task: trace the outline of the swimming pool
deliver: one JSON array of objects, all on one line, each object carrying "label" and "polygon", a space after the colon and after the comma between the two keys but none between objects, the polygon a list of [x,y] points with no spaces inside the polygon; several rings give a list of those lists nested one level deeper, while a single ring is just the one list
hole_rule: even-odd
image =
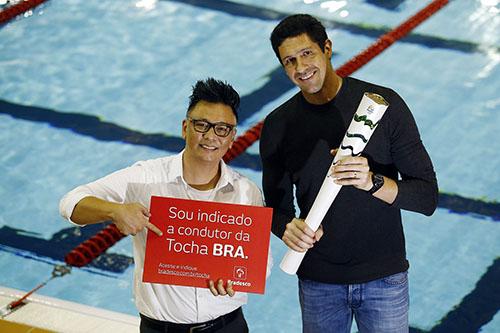
[{"label": "swimming pool", "polygon": [[[297,91],[286,82],[268,41],[269,34],[281,16],[304,11],[316,15],[326,23],[334,48],[333,67],[338,67],[365,48],[387,29],[395,26],[424,6],[422,1],[243,1],[54,1],[35,9],[30,17],[19,18],[0,28],[0,262],[2,269],[1,285],[28,291],[50,276],[54,264],[60,263],[67,250],[92,231],[82,230],[83,236],[59,217],[57,207],[60,197],[70,189],[139,160],[173,154],[180,148],[180,127],[191,86],[198,79],[212,76],[231,82],[243,97],[239,133],[243,132]],[[498,199],[500,192],[498,145],[495,139],[499,121],[499,2],[491,0],[475,1],[455,0],[415,30],[412,36],[398,42],[352,76],[392,87],[403,96],[414,113],[424,142],[434,162],[440,187],[440,207],[431,218],[409,213],[404,214],[408,254],[410,262],[411,326],[416,331],[470,331],[495,332],[500,330],[498,289],[500,240]],[[136,314],[131,295],[132,267],[128,264],[110,267],[104,263],[84,269],[74,269],[72,273],[49,284],[38,293],[121,312]],[[272,236],[272,246],[276,264],[267,286],[265,296],[252,296],[245,310],[252,332],[300,332],[300,319],[295,278],[282,273],[277,266],[285,250],[280,241]],[[131,256],[130,239],[123,239],[109,251],[124,262]],[[238,170],[260,184],[260,170],[256,165],[234,162]],[[255,144],[247,151],[255,157],[259,149]],[[470,319],[465,323],[455,320],[467,314]]]}]

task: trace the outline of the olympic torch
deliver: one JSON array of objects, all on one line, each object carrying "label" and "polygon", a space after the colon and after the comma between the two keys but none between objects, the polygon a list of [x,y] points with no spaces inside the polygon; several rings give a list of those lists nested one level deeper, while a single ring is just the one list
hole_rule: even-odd
[{"label": "olympic torch", "polygon": [[[349,126],[345,135],[332,163],[332,166],[341,159],[348,156],[359,156],[365,147],[383,115],[389,105],[382,96],[374,93],[365,92]],[[330,167],[323,183],[307,216],[305,222],[312,230],[316,231],[319,227],[324,217],[340,190],[342,186],[335,183],[333,179],[330,175]],[[289,249],[280,263],[280,268],[285,272],[289,274],[295,274],[304,257],[307,252],[299,252]]]}]

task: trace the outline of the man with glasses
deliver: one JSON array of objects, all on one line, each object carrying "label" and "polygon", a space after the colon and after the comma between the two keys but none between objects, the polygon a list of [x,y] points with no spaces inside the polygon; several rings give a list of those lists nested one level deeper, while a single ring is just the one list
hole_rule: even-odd
[{"label": "man with glasses", "polygon": [[[153,232],[161,236],[163,232],[149,222],[149,209],[138,203],[126,203],[127,187],[133,184],[162,184],[170,197],[263,206],[261,191],[253,182],[228,167],[221,159],[232,145],[236,133],[237,111],[240,99],[238,93],[227,83],[210,78],[203,81],[198,81],[193,88],[186,116],[182,123],[182,135],[186,142],[184,150],[177,155],[139,162],[128,168],[123,169],[88,184],[77,187],[64,196],[60,203],[60,213],[71,222],[81,225],[112,221],[122,233],[133,236],[135,269],[134,276],[134,292],[136,305],[141,315],[141,332],[249,332],[241,308],[247,301],[247,293],[235,293],[230,282],[219,281],[209,281],[209,289],[146,283],[142,282],[146,232]],[[272,264],[270,254],[268,260],[268,275]]]}]

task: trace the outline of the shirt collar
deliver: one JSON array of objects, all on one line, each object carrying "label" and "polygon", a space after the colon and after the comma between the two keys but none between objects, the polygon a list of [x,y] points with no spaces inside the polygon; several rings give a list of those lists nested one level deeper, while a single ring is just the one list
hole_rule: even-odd
[{"label": "shirt collar", "polygon": [[[223,160],[220,161],[221,171],[221,176],[215,190],[219,190],[227,187],[234,188],[234,183],[236,179],[236,173],[231,170]],[[170,170],[168,170],[169,178],[171,179],[187,185],[183,177],[183,167],[182,158],[184,151],[184,150],[174,156],[172,162]]]}]

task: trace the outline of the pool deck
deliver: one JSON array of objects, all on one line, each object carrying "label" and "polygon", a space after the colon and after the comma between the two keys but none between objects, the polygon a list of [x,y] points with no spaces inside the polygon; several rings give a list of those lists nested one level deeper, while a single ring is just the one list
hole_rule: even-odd
[{"label": "pool deck", "polygon": [[[25,300],[25,304],[20,307],[0,320],[0,332],[35,332],[39,333],[48,332],[138,332],[140,320],[138,317],[84,305],[55,298],[33,294]],[[11,302],[24,296],[25,292],[18,290],[0,286],[0,308],[3,308]]]}]

